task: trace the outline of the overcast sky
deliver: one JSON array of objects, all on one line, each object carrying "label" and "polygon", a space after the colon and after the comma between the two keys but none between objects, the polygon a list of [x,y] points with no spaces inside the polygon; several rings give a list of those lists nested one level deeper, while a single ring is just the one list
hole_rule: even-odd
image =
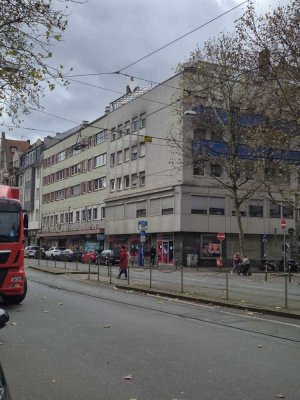
[{"label": "overcast sky", "polygon": [[[68,28],[64,36],[64,41],[53,49],[56,63],[64,65],[66,69],[73,67],[72,75],[81,74],[109,73],[120,70],[135,61],[194,29],[243,2],[243,0],[89,0],[83,4],[72,4]],[[59,88],[45,96],[41,103],[44,108],[42,112],[33,112],[25,118],[22,127],[6,134],[11,138],[25,140],[30,139],[32,143],[38,138],[65,131],[79,124],[84,120],[92,121],[104,114],[105,106],[123,94],[128,81],[128,77],[112,74],[93,76],[84,76],[73,78],[84,83],[70,82],[68,89]],[[124,73],[155,82],[161,82],[173,75],[177,64],[187,58],[190,52],[207,39],[216,35],[222,31],[232,31],[234,22],[243,12],[245,5],[237,9],[140,62],[124,70]],[[279,4],[286,4],[288,0],[256,0],[257,8],[261,13]],[[141,80],[137,80],[138,86],[143,87],[151,85]]]}]

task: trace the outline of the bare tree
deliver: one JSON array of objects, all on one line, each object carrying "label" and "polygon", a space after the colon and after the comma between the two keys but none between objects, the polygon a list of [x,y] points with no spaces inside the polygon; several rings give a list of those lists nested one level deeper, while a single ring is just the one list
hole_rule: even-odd
[{"label": "bare tree", "polygon": [[[249,69],[244,66],[239,37],[235,34],[221,34],[220,36],[206,42],[201,49],[197,48],[185,63],[178,66],[182,74],[181,86],[182,92],[182,100],[175,111],[180,115],[184,114],[183,119],[183,132],[192,131],[194,135],[181,141],[178,135],[172,134],[170,138],[178,152],[183,154],[183,165],[193,165],[194,175],[199,175],[199,185],[215,186],[224,189],[226,194],[230,197],[233,205],[233,211],[237,219],[240,248],[241,253],[245,254],[245,243],[243,221],[243,217],[248,200],[265,191],[265,177],[266,169],[274,165],[276,150],[286,139],[283,129],[269,120],[265,114],[257,111],[256,102],[269,91],[270,81],[261,79],[256,69]],[[194,114],[190,120],[187,114]]]},{"label": "bare tree", "polygon": [[[52,0],[2,0],[0,10],[0,117],[4,112],[14,119],[20,112],[28,112],[27,105],[32,104],[38,105],[39,99],[43,94],[44,88],[48,86],[50,90],[54,89],[56,83],[65,84],[63,69],[63,65],[52,66],[50,62],[54,44],[62,40],[62,36],[67,26],[67,6],[68,0],[59,2]],[[63,9],[56,8],[59,6],[63,7]]]}]

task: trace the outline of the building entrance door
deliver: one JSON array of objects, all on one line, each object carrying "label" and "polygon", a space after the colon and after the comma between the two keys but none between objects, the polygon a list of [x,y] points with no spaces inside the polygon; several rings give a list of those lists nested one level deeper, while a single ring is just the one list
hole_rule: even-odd
[{"label": "building entrance door", "polygon": [[173,240],[158,240],[157,245],[158,243],[158,263],[161,264],[172,264],[173,266],[174,261],[173,256],[174,252],[173,245]]}]

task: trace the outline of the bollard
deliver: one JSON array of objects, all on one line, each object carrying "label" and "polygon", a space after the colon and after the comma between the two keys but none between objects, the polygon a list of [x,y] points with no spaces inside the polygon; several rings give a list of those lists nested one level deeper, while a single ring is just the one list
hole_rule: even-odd
[{"label": "bollard", "polygon": [[55,257],[54,260],[54,267],[56,268],[57,261]]},{"label": "bollard", "polygon": [[152,288],[152,264],[150,264],[150,288]]},{"label": "bollard", "polygon": [[78,257],[76,257],[76,271],[78,271]]},{"label": "bollard", "polygon": [[88,270],[88,280],[90,280],[90,274],[91,270],[90,272],[91,264],[89,259]]},{"label": "bollard", "polygon": [[176,256],[175,261],[175,267],[177,271],[178,268],[178,259]]},{"label": "bollard", "polygon": [[46,258],[46,269],[48,266],[48,258]]},{"label": "bollard", "polygon": [[129,267],[128,265],[127,272],[127,280],[128,286],[130,284],[129,275]]},{"label": "bollard", "polygon": [[134,260],[133,262],[133,257],[131,257],[131,265],[133,268]]},{"label": "bollard", "polygon": [[110,265],[108,266],[109,272],[109,281],[111,285],[112,282],[112,265]]},{"label": "bollard", "polygon": [[181,293],[183,293],[183,266],[179,267],[181,268]]},{"label": "bollard", "polygon": [[289,282],[291,282],[291,267],[289,264]]},{"label": "bollard", "polygon": [[65,257],[65,262],[64,267],[66,270],[67,257]]},{"label": "bollard", "polygon": [[40,257],[41,255],[39,250],[38,255],[38,268],[40,265]]},{"label": "bollard", "polygon": [[228,275],[228,268],[226,268],[226,300],[230,299],[229,298],[229,290],[228,290],[229,288],[229,284],[228,280],[229,282]]},{"label": "bollard", "polygon": [[287,310],[288,306],[288,283],[287,285],[288,278],[288,274],[286,273],[284,274],[285,280],[285,307]]},{"label": "bollard", "polygon": [[100,270],[100,266],[98,262],[97,266],[98,270],[97,280],[99,281],[100,279],[99,278]]}]

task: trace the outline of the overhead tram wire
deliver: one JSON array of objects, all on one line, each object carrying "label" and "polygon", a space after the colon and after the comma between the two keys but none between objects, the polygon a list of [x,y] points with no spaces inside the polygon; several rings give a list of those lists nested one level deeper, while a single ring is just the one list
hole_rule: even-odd
[{"label": "overhead tram wire", "polygon": [[100,75],[119,74],[123,71],[145,59],[155,54],[173,44],[179,41],[197,31],[205,27],[226,15],[230,13],[236,9],[249,2],[249,0],[245,0],[245,1],[224,12],[204,23],[190,31],[182,35],[160,47],[155,50],[136,60],[132,62],[126,66],[114,72],[105,72],[97,73],[69,75],[69,77],[76,77],[95,76]]}]

